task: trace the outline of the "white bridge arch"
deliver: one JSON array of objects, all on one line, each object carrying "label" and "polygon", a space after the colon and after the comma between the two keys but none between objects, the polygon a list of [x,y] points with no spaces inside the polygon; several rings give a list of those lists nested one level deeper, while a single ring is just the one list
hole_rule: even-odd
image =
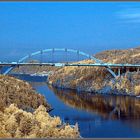
[{"label": "white bridge arch", "polygon": [[[81,55],[86,57],[88,59],[94,60],[95,62],[95,63],[103,65],[101,64],[104,64],[104,62],[102,62],[102,61],[98,59],[93,56],[81,51],[72,49],[62,48],[50,48],[52,49],[48,49],[37,51],[25,56],[18,60],[17,65],[13,66],[12,66],[5,71],[4,74],[7,74],[15,68],[18,64],[18,63],[22,63],[26,61],[27,59],[32,57],[38,55],[46,53],[52,52],[54,53],[59,51],[66,52],[76,53],[77,55]],[[116,75],[113,71],[113,69],[112,71],[109,65],[107,65],[106,68],[113,77],[116,77]]]},{"label": "white bridge arch", "polygon": [[51,48],[53,49],[48,49],[37,51],[28,55],[25,56],[18,61],[19,62],[23,62],[29,58],[33,56],[46,53],[53,52],[54,52],[54,53],[59,51],[66,52],[70,52],[75,53],[79,55],[85,56],[86,58],[94,60],[96,63],[103,63],[101,60],[97,59],[91,55],[88,54],[84,52],[78,50],[63,48]]}]

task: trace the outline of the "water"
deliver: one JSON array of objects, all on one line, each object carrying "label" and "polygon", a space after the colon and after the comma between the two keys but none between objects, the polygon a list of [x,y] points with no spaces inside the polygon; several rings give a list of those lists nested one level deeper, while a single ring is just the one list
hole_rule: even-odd
[{"label": "water", "polygon": [[48,102],[48,103],[55,109],[49,113],[53,116],[60,116],[62,120],[62,121],[67,122],[71,124],[75,124],[77,122],[79,126],[80,133],[82,137],[95,138],[107,138],[111,137],[118,138],[134,138],[140,137],[140,99],[132,98],[134,97],[118,96],[111,96],[99,95],[87,93],[77,93],[76,91],[72,90],[63,90],[57,89],[47,85],[44,81],[45,81],[47,77],[42,78],[40,77],[33,77],[35,78],[25,75],[21,76],[18,76],[18,78],[25,80],[31,83],[31,84],[36,91],[44,95],[46,98]]}]

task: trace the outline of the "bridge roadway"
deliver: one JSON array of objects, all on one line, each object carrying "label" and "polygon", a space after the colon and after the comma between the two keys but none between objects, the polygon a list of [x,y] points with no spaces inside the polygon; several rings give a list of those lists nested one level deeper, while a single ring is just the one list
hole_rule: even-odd
[{"label": "bridge roadway", "polygon": [[12,66],[10,67],[17,66],[55,66],[59,67],[70,66],[91,66],[106,67],[114,67],[121,68],[126,67],[131,68],[129,67],[134,68],[140,68],[140,64],[117,64],[103,63],[97,63],[87,64],[73,63],[24,63],[10,62],[12,63],[2,62],[4,63],[0,63],[0,65],[1,67],[6,66]]}]

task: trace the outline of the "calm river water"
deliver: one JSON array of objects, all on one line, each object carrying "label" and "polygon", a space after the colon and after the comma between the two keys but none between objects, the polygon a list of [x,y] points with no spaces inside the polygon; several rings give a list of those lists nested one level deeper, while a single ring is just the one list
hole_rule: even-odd
[{"label": "calm river water", "polygon": [[45,82],[45,78],[34,77],[28,76],[22,75],[24,76],[16,76],[31,83],[35,90],[45,96],[49,104],[54,108],[50,113],[53,116],[60,116],[63,121],[72,124],[78,123],[81,136],[83,137],[94,138],[101,137],[105,138],[114,137],[125,137],[129,138],[136,137],[140,137],[140,99],[131,97],[102,95],[99,95],[87,93],[79,93],[75,91],[71,90],[63,90],[57,89],[47,85]]}]

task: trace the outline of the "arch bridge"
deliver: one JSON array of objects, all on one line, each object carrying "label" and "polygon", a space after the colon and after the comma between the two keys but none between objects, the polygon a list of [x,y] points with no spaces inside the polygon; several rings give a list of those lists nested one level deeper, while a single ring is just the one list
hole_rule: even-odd
[{"label": "arch bridge", "polygon": [[[117,64],[105,63],[102,61],[98,59],[93,56],[81,51],[72,49],[62,48],[54,48],[50,49],[47,49],[38,51],[25,56],[20,59],[16,62],[9,62],[11,63],[5,62],[0,62],[0,68],[2,69],[4,67],[8,67],[2,74],[6,75],[7,74],[11,72],[14,68],[21,66],[54,66],[58,67],[71,66],[89,66],[94,67],[96,66],[101,67],[105,67],[110,74],[114,77],[120,75],[120,70],[123,68],[135,68],[139,70],[140,66],[140,65],[134,64]],[[58,58],[57,60],[58,61],[54,60],[54,54],[58,52],[63,52],[64,54],[62,56],[64,60],[65,61],[59,62]],[[84,57],[85,58],[81,60],[89,59],[94,61],[92,62],[94,63],[80,63],[80,56]],[[70,57],[71,58],[75,58],[71,55],[74,54],[77,56],[78,60],[74,61],[68,61],[68,53]],[[33,57],[38,55],[42,57],[40,57],[41,60],[38,62],[28,61],[30,60],[34,60]],[[43,62],[42,58],[44,54],[46,59],[49,55],[50,54],[51,54],[51,58],[52,60],[47,61]],[[118,72],[117,74],[111,69],[113,68],[117,68]]]}]

